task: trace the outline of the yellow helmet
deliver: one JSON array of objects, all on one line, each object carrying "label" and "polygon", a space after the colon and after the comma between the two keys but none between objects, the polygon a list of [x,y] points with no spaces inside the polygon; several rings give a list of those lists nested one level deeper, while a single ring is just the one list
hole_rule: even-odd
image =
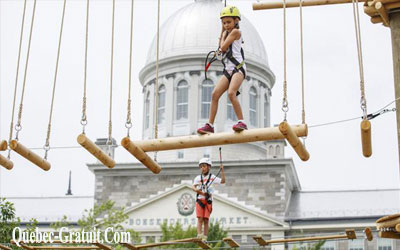
[{"label": "yellow helmet", "polygon": [[238,17],[240,20],[241,18],[240,12],[238,8],[234,6],[225,6],[220,13],[220,18],[227,17]]}]

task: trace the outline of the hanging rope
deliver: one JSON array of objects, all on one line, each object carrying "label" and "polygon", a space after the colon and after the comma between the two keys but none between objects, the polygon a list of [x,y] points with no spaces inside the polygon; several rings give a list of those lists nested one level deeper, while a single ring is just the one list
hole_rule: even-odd
[{"label": "hanging rope", "polygon": [[303,21],[302,8],[303,0],[299,0],[300,20],[300,39],[301,57],[301,70],[302,94],[302,124],[305,124],[305,94],[304,87],[305,89],[304,76],[304,72],[303,47],[304,49],[303,42]]},{"label": "hanging rope", "polygon": [[[14,115],[15,111],[16,97],[18,82],[19,71],[21,52],[23,36],[24,26],[26,11],[26,6],[27,0],[25,0],[24,3],[23,13],[22,18],[21,26],[20,37],[19,46],[17,63],[16,74],[15,82],[13,99],[13,103],[11,117],[10,129],[9,140],[9,144],[10,144],[12,139],[14,126]],[[8,150],[8,157],[10,160],[10,155],[11,149],[10,147]]]},{"label": "hanging rope", "polygon": [[110,72],[111,70],[110,77],[110,96],[109,115],[109,120],[108,139],[107,143],[108,145],[108,154],[111,155],[111,151],[112,139],[112,104],[113,76],[113,67],[114,47],[114,39],[115,19],[115,0],[113,0],[112,19],[112,28],[111,47],[111,67]]},{"label": "hanging rope", "polygon": [[133,26],[134,6],[134,0],[132,0],[131,3],[131,17],[130,36],[130,48],[129,67],[129,71],[128,90],[128,97],[127,116],[127,120],[125,126],[127,129],[127,137],[130,137],[130,130],[132,126],[131,115],[131,83],[132,63],[132,55],[133,31]]},{"label": "hanging rope", "polygon": [[20,105],[19,104],[18,120],[16,126],[15,125],[16,135],[15,140],[18,140],[19,132],[20,132],[22,128],[21,124],[22,116],[23,104],[25,89],[26,83],[26,79],[29,61],[30,50],[32,37],[36,8],[36,0],[34,0],[32,15],[31,22],[29,38],[28,43],[27,54],[26,58],[24,74],[23,85],[21,96]]},{"label": "hanging rope", "polygon": [[84,70],[84,83],[82,111],[82,117],[80,122],[82,126],[82,134],[85,134],[85,127],[87,124],[87,115],[86,111],[87,105],[87,72],[88,44],[89,21],[89,0],[87,0],[86,15],[86,26],[85,45],[85,51]]},{"label": "hanging rope", "polygon": [[288,105],[287,94],[287,80],[286,76],[287,74],[286,63],[287,65],[286,58],[286,0],[284,0],[283,3],[283,25],[284,35],[283,39],[284,45],[284,70],[283,92],[282,110],[284,113],[284,121],[288,120],[287,119],[287,113],[289,109]]},{"label": "hanging rope", "polygon": [[358,56],[359,69],[360,79],[360,86],[361,98],[360,103],[364,116],[364,120],[368,119],[367,118],[367,107],[365,93],[364,73],[363,66],[362,48],[361,45],[361,37],[360,22],[359,17],[358,0],[352,0],[353,7],[354,25],[355,23],[356,40]]},{"label": "hanging rope", "polygon": [[50,146],[49,142],[50,140],[51,126],[52,117],[54,102],[55,92],[57,79],[59,60],[60,55],[61,47],[62,36],[64,23],[66,4],[66,0],[64,0],[62,17],[60,30],[59,37],[58,47],[56,63],[54,78],[53,86],[51,103],[50,110],[49,120],[47,132],[46,142],[44,147],[45,153],[44,159],[48,160],[47,159],[48,151],[50,150]]},{"label": "hanging rope", "polygon": [[[160,24],[160,0],[158,0],[158,7],[157,22],[157,26],[156,45],[156,72],[155,87],[154,85],[155,91],[155,106],[154,110],[155,110],[154,114],[155,120],[154,118],[155,123],[154,126],[154,138],[157,139],[158,137],[158,115],[159,95],[158,83],[159,73],[159,42],[160,30],[159,32]],[[157,161],[157,152],[155,152],[154,157],[154,161]]]}]

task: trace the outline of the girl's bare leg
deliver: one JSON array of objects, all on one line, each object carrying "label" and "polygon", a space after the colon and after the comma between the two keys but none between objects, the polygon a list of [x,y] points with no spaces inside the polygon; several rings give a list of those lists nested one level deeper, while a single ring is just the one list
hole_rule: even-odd
[{"label": "girl's bare leg", "polygon": [[237,98],[236,94],[242,83],[244,79],[244,75],[240,72],[234,74],[229,85],[228,94],[228,96],[232,104],[234,110],[238,119],[241,120],[243,120],[243,115],[240,103]]},{"label": "girl's bare leg", "polygon": [[214,123],[218,108],[218,103],[219,99],[224,92],[228,89],[229,84],[228,79],[224,76],[222,76],[215,87],[212,93],[211,103],[210,108],[209,123],[213,124]]}]

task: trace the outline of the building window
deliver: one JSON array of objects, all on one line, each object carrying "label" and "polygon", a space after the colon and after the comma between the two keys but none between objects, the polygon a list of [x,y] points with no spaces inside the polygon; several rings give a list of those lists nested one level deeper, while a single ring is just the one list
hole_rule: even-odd
[{"label": "building window", "polygon": [[269,102],[267,94],[265,94],[264,97],[264,127],[268,127],[269,125],[268,117],[269,109]]},{"label": "building window", "polygon": [[255,88],[253,87],[251,87],[249,93],[249,98],[250,106],[249,104],[250,120],[250,124],[254,126],[257,126],[257,93]]},{"label": "building window", "polygon": [[274,155],[274,148],[271,144],[269,147],[269,155],[272,155],[270,156]]},{"label": "building window", "polygon": [[177,155],[178,159],[183,159],[184,158],[184,154],[183,150],[179,150],[181,151],[177,151]]},{"label": "building window", "polygon": [[393,241],[390,239],[388,239],[378,238],[378,243],[377,241],[378,249],[379,250],[393,250],[392,243]]},{"label": "building window", "polygon": [[280,147],[278,144],[276,147],[276,155],[280,155],[281,153]]},{"label": "building window", "polygon": [[352,250],[364,250],[364,240],[358,239],[359,240],[355,240],[349,241],[349,248],[347,249]]},{"label": "building window", "polygon": [[177,108],[176,119],[178,120],[183,119],[187,119],[188,117],[188,82],[184,80],[183,80],[179,82],[177,86]]},{"label": "building window", "polygon": [[211,102],[212,92],[214,85],[212,81],[210,80],[204,80],[202,84],[201,91],[202,94],[201,99],[201,118],[204,119],[208,119],[209,117],[210,108]]},{"label": "building window", "polygon": [[158,95],[158,124],[160,124],[164,122],[165,118],[165,102],[166,92],[165,85],[161,85],[159,88]]},{"label": "building window", "polygon": [[320,250],[335,250],[335,242],[331,241],[326,241],[322,247],[321,246]]},{"label": "building window", "polygon": [[150,116],[150,93],[148,92],[146,96],[145,103],[145,129],[148,129],[149,128]]}]

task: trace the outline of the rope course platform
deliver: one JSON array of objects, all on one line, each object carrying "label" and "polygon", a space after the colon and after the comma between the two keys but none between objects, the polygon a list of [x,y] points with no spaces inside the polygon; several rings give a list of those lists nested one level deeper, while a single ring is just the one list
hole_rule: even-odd
[{"label": "rope course platform", "polygon": [[200,247],[203,249],[211,249],[211,246],[210,246],[203,240],[199,238],[190,238],[186,239],[182,239],[169,241],[164,242],[152,243],[139,245],[135,245],[128,243],[120,243],[120,244],[129,249],[133,250],[146,248],[153,247],[169,245],[185,243],[196,243]]},{"label": "rope course platform", "polygon": [[[29,250],[49,249],[66,250],[74,249],[75,250],[79,250],[98,249],[109,250],[113,250],[113,248],[104,244],[100,243],[87,243],[88,246],[77,246],[76,247],[77,243],[66,243],[59,240],[56,240],[51,243],[47,242],[43,242],[40,244],[58,244],[58,246],[51,245],[41,246],[29,246],[27,245],[23,242],[19,242],[19,245],[23,248]],[[16,245],[16,243],[14,240],[10,240],[12,244]],[[85,244],[84,242],[80,245]]]},{"label": "rope course platform", "polygon": [[294,242],[313,241],[323,240],[342,239],[356,239],[356,235],[355,230],[346,230],[346,234],[340,235],[323,236],[309,237],[294,238],[288,239],[267,240],[265,240],[260,236],[254,236],[253,239],[261,246],[265,246],[270,244],[279,243],[289,243]]},{"label": "rope course platform", "polygon": [[376,226],[379,231],[378,235],[382,238],[385,238],[400,239],[400,214],[396,214],[387,216],[381,218],[376,221]]},{"label": "rope course platform", "polygon": [[[279,127],[270,127],[268,128],[259,128],[247,130],[240,132],[225,132],[212,134],[198,135],[193,135],[178,137],[172,137],[157,139],[137,141],[131,141],[129,137],[122,138],[121,145],[154,173],[158,174],[161,170],[161,167],[145,153],[148,152],[181,149],[199,147],[243,143],[259,141],[277,140],[286,138],[280,130]],[[307,136],[308,132],[307,125],[302,124],[300,125],[296,125],[288,126],[293,133],[291,134],[299,137]]]}]

